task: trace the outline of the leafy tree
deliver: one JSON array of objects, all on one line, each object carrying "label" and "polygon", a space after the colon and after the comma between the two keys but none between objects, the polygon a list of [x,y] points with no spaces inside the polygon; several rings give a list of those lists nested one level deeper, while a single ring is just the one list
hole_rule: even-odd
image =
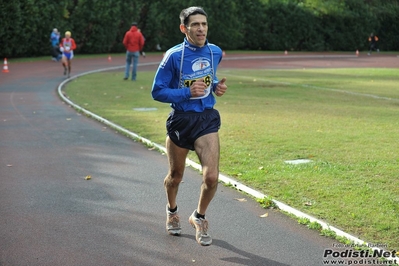
[{"label": "leafy tree", "polygon": [[253,0],[255,1],[239,0],[241,1],[236,1],[237,19],[234,20],[238,22],[236,29],[239,30],[238,35],[239,41],[236,45],[237,48],[247,50],[254,49],[258,49],[262,50],[267,48],[266,46],[265,23],[267,20],[266,14],[264,11],[266,6],[260,1]]},{"label": "leafy tree", "polygon": [[[210,42],[218,44],[224,49],[273,50],[307,50],[311,51],[332,50],[345,50],[366,49],[368,45],[367,37],[372,31],[380,36],[380,48],[386,50],[399,49],[398,32],[399,1],[395,0],[237,0],[233,1],[217,0],[204,0],[199,4],[207,11],[209,26],[208,37]],[[62,0],[53,2],[45,0],[20,0],[16,1],[0,1],[1,26],[0,31],[0,57],[7,57],[50,55],[49,35],[54,27],[58,28],[62,34],[67,30],[71,31],[78,47],[77,53],[94,53],[125,52],[122,42],[124,35],[130,28],[132,20],[137,22],[146,39],[145,49],[148,51],[155,50],[159,43],[164,51],[182,41],[184,36],[179,29],[179,14],[182,9],[192,5],[198,5],[198,1],[190,0],[183,3],[179,0],[154,0],[150,1],[138,0]]]},{"label": "leafy tree", "polygon": [[1,19],[0,36],[0,54],[4,57],[10,57],[19,54],[23,54],[26,45],[20,45],[16,46],[15,44],[20,43],[21,34],[22,26],[22,16],[21,3],[17,1],[2,1],[0,4],[0,15]]}]

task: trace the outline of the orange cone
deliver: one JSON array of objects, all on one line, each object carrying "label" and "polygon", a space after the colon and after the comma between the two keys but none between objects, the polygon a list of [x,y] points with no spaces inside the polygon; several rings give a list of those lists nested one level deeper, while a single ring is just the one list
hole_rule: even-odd
[{"label": "orange cone", "polygon": [[111,56],[109,54],[108,59],[108,61],[111,62],[112,60]]},{"label": "orange cone", "polygon": [[359,56],[359,52],[360,51],[356,50],[356,56]]},{"label": "orange cone", "polygon": [[4,61],[4,65],[2,73],[3,72],[4,73],[8,73],[9,72],[8,67],[7,59],[5,57]]}]

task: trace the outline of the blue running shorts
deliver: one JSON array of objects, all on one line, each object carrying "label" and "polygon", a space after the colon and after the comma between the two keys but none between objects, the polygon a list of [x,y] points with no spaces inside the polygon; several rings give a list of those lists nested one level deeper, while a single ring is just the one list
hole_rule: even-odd
[{"label": "blue running shorts", "polygon": [[182,112],[174,110],[169,114],[166,124],[167,134],[174,144],[180,147],[185,149],[194,150],[194,142],[200,137],[204,135],[216,132],[220,129],[221,121],[219,112],[215,109],[206,109],[205,111],[200,113],[196,112]]},{"label": "blue running shorts", "polygon": [[71,60],[73,57],[73,52],[72,51],[69,53],[64,52],[63,55],[69,60]]}]

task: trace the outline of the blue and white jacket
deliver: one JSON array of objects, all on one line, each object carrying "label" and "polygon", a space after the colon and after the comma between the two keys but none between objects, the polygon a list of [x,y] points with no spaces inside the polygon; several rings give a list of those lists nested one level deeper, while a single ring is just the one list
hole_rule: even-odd
[{"label": "blue and white jacket", "polygon": [[[152,96],[154,100],[166,103],[170,103],[172,108],[177,111],[192,112],[201,112],[207,109],[212,109],[216,102],[213,93],[218,82],[216,75],[217,68],[222,59],[222,50],[217,46],[206,41],[205,45],[202,47],[195,46],[189,43],[185,37],[184,43],[174,46],[165,53],[164,57],[159,66],[155,76],[152,88]],[[202,77],[208,86],[205,96],[197,97],[191,97],[190,86],[193,82]]]}]

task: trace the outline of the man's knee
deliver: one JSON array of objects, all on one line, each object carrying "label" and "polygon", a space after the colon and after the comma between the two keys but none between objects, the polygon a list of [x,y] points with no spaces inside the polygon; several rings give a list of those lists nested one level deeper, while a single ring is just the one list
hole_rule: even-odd
[{"label": "man's knee", "polygon": [[218,174],[214,174],[210,175],[209,174],[204,176],[204,181],[205,185],[209,188],[213,188],[217,186],[218,182]]},{"label": "man's knee", "polygon": [[176,186],[180,184],[182,180],[184,172],[184,170],[171,170],[168,174],[165,179],[165,183],[169,183],[174,186]]}]

